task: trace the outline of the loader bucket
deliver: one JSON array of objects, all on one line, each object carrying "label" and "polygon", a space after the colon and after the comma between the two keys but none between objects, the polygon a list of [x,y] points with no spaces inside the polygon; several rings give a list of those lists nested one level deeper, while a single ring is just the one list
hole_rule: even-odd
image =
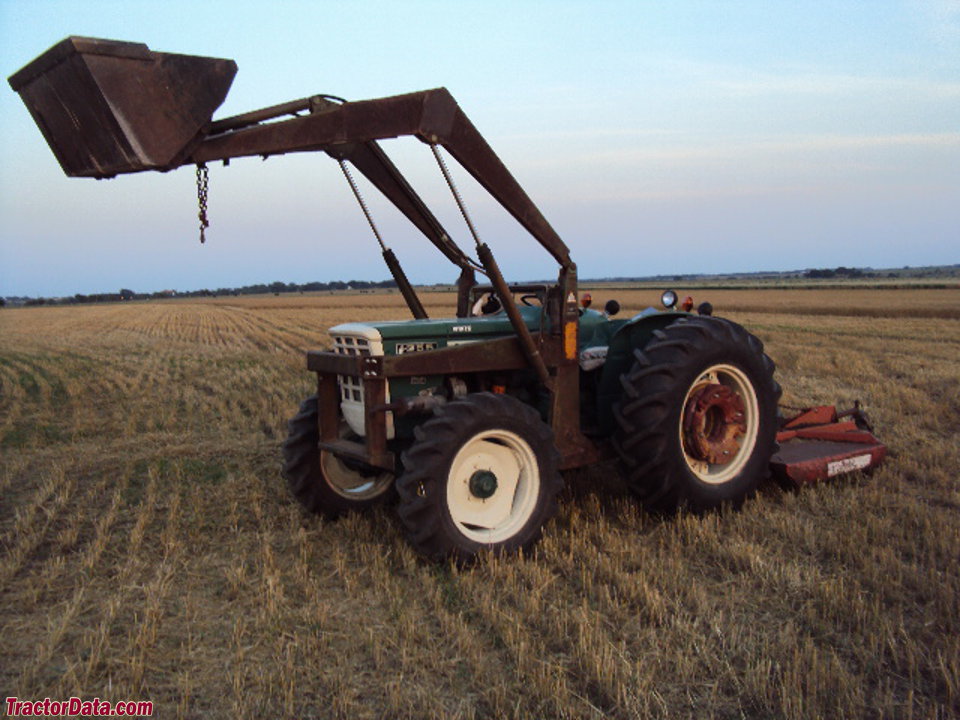
[{"label": "loader bucket", "polygon": [[153,52],[144,44],[69,36],[10,77],[9,84],[20,95],[67,175],[106,178],[117,174],[174,167],[184,160],[203,136],[203,130],[225,98],[238,67],[232,60]]}]

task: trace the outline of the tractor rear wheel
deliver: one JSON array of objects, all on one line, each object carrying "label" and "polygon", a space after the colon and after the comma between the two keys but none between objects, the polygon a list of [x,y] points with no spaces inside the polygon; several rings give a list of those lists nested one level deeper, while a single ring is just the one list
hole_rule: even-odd
[{"label": "tractor rear wheel", "polygon": [[667,514],[683,508],[698,513],[727,504],[738,508],[769,473],[769,461],[775,449],[777,403],[782,392],[773,378],[774,364],[763,351],[762,343],[738,324],[723,319],[708,317],[684,318],[656,333],[647,346],[634,352],[636,360],[632,370],[620,378],[624,396],[613,411],[618,426],[614,440],[627,483],[648,510]]},{"label": "tractor rear wheel", "polygon": [[398,479],[399,513],[411,543],[420,553],[435,559],[450,557],[466,563],[484,549],[500,554],[526,550],[540,537],[542,527],[557,511],[556,497],[563,484],[558,470],[559,458],[552,432],[534,409],[509,396],[479,392],[451,402],[435,411],[434,416],[415,429],[415,442],[403,456],[404,474]]},{"label": "tractor rear wheel", "polygon": [[390,497],[393,491],[394,476],[391,472],[363,469],[349,465],[333,454],[319,449],[318,410],[316,395],[307,398],[302,404],[298,413],[288,424],[289,434],[283,445],[284,462],[283,473],[293,494],[309,511],[333,518],[351,511],[361,511]]}]

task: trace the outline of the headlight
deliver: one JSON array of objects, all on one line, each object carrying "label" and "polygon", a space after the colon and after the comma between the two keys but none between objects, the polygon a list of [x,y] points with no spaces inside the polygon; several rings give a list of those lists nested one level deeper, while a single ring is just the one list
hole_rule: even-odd
[{"label": "headlight", "polygon": [[676,293],[672,290],[667,290],[662,293],[661,298],[661,302],[664,307],[670,309],[676,305],[677,301],[677,297]]}]

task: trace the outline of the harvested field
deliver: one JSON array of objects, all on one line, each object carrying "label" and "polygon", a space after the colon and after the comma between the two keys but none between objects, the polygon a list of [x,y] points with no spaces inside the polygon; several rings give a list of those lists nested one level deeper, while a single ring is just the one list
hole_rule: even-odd
[{"label": "harvested field", "polygon": [[[405,317],[397,294],[219,298],[0,311],[0,631],[6,641],[0,675],[2,696],[154,701],[156,717],[443,718],[951,718],[960,713],[960,289],[694,292],[765,340],[789,406],[863,401],[890,453],[888,462],[870,477],[855,476],[793,493],[769,485],[740,512],[660,520],[639,511],[608,465],[569,473],[559,515],[529,558],[485,559],[469,571],[423,562],[409,549],[389,508],[331,523],[304,514],[286,492],[278,458],[287,420],[314,385],[302,352],[326,344],[326,329],[337,322]],[[595,307],[616,296],[629,314],[657,302],[658,291],[597,291]],[[453,306],[450,294],[427,293],[426,310],[439,315]]]}]

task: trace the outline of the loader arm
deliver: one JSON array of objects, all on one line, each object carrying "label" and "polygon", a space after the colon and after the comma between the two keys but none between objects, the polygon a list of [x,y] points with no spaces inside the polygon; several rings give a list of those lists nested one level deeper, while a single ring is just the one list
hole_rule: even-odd
[{"label": "loader arm", "polygon": [[[335,157],[347,157],[430,238],[450,258],[447,234],[433,238],[439,225],[410,187],[381,151],[371,149],[370,141],[413,135],[425,143],[442,146],[548,251],[564,270],[573,268],[569,250],[536,206],[444,87],[396,96],[351,102],[305,116],[247,127],[205,138],[182,164],[200,163],[246,156],[267,156],[294,152],[325,151]],[[364,146],[366,150],[356,151],[357,144]],[[426,232],[424,226],[433,227],[431,233]]]},{"label": "loader arm", "polygon": [[[555,259],[561,267],[558,282],[561,298],[576,298],[576,269],[565,244],[445,88],[441,88],[391,97],[340,104],[300,117],[260,124],[206,137],[182,164],[201,163],[247,156],[260,156],[321,150],[336,158],[357,159],[356,166],[463,271],[458,288],[458,315],[464,315],[471,263],[459,249],[451,256],[453,244],[437,221],[375,141],[411,135],[430,145],[444,147]],[[553,383],[535,342],[510,299],[507,286],[488,247],[477,239],[479,256],[531,364],[545,385]],[[565,331],[575,338],[576,302],[565,302],[563,324],[574,327]],[[553,310],[555,328],[559,331],[561,312],[558,301]],[[576,348],[567,353],[572,360]]]}]

